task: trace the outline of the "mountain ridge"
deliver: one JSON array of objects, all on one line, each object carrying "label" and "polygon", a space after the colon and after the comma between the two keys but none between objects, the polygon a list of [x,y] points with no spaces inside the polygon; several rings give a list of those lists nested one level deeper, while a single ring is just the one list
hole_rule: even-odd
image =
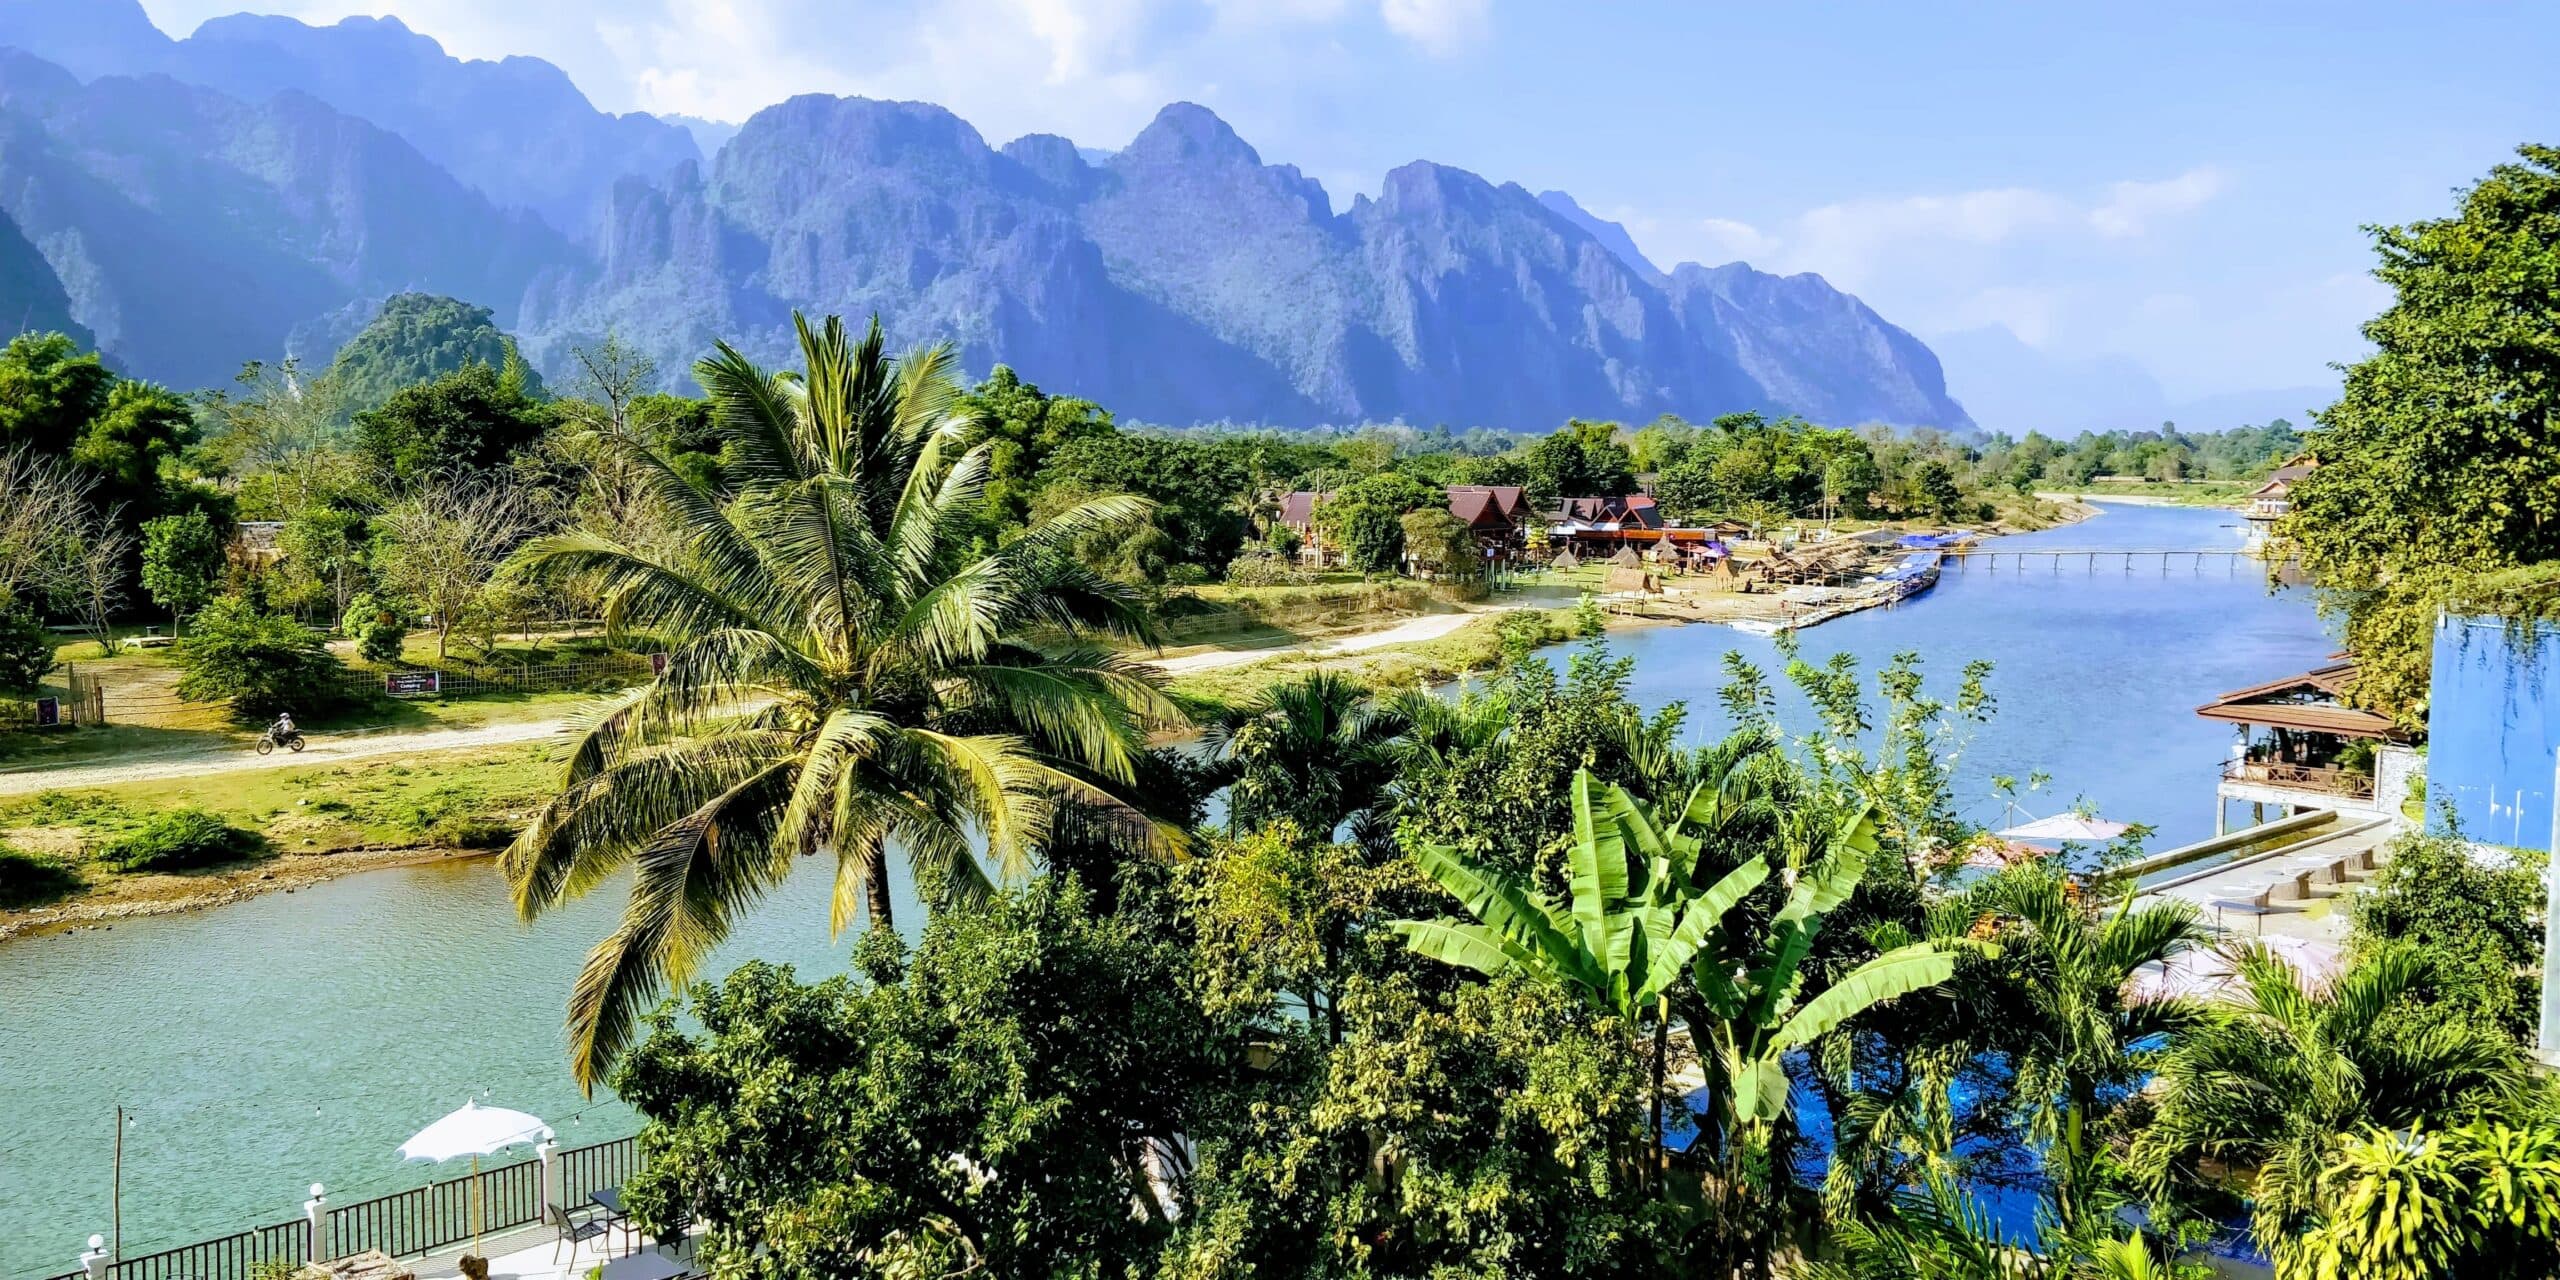
[{"label": "mountain ridge", "polygon": [[1306,424],[1390,419],[1528,428],[1574,416],[1639,418],[1758,409],[1846,423],[1971,426],[1927,346],[1817,277],[1771,277],[1743,265],[1656,271],[1619,225],[1595,218],[1569,198],[1418,159],[1340,209],[1317,180],[1260,152],[1207,107],[1170,103],[1125,147],[1105,153],[1037,133],[997,145],[938,105],[801,95],[758,111],[706,154],[685,123],[597,112],[564,74],[539,58],[461,61],[393,17],[349,19],[325,28],[250,14],[214,19],[179,41],[150,26],[134,0],[99,0],[90,23],[64,22],[61,0],[0,0],[0,39],[62,51],[68,69],[20,52],[0,59],[0,206],[44,256],[77,321],[138,374],[207,385],[241,361],[341,339],[390,294],[426,291],[490,308],[538,369],[559,379],[574,349],[614,332],[649,353],[672,388],[717,338],[770,362],[788,360],[790,312],[877,313],[904,341],[950,340],[972,370],[998,363],[1141,420]]}]

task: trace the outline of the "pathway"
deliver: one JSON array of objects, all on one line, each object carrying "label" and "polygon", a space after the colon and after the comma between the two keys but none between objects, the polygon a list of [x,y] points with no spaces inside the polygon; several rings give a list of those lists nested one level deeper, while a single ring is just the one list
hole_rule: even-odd
[{"label": "pathway", "polygon": [[1505,612],[1505,607],[1477,611],[1424,615],[1386,629],[1274,647],[1233,650],[1220,649],[1157,660],[1152,664],[1170,676],[1240,665],[1286,656],[1330,657],[1404,644],[1425,642],[1448,635],[1487,613]]},{"label": "pathway", "polygon": [[521,722],[472,728],[310,736],[310,748],[300,753],[280,751],[262,757],[246,745],[176,752],[146,760],[73,766],[36,766],[0,771],[0,796],[105,786],[264,769],[333,764],[365,759],[491,747],[536,740],[561,734],[570,723],[566,719]]}]

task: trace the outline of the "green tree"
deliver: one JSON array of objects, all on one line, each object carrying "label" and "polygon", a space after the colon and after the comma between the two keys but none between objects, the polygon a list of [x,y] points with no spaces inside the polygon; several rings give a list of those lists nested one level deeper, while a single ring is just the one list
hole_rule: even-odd
[{"label": "green tree", "polygon": [[1097,496],[1121,494],[1138,496],[1153,504],[1151,520],[1172,542],[1179,561],[1208,568],[1223,567],[1243,544],[1248,525],[1235,500],[1245,489],[1245,476],[1235,462],[1217,449],[1193,442],[1111,432],[1080,435],[1051,452],[1046,468],[1052,484],[1079,486],[1082,494]]},{"label": "green tree", "polygon": [[910,955],[890,929],[869,932],[855,949],[861,979],[799,985],[787,970],[756,961],[693,994],[690,1032],[663,1011],[615,1077],[615,1089],[648,1119],[640,1140],[648,1157],[628,1192],[635,1223],[662,1232],[687,1219],[702,1230],[699,1261],[722,1274],[739,1267],[776,1280],[824,1280],[856,1274],[1123,1277],[1154,1253],[1169,1233],[1178,1183],[1150,1178],[1152,1168],[1178,1169],[1204,1097],[1243,1060],[1241,1039],[1193,1002],[1184,948],[1133,918],[1097,916],[1074,883],[1045,878],[974,910],[935,917]]},{"label": "green tree", "polygon": [[2317,1224],[2304,1234],[2279,1241],[2272,1255],[2278,1280],[2430,1280],[2441,1277],[2487,1280],[2542,1280],[2560,1272],[2560,1133],[2541,1126],[2517,1128],[2494,1122],[2476,1122],[2455,1129],[2393,1132],[2369,1128],[2351,1137],[2320,1176],[2316,1199]]},{"label": "green tree", "polygon": [[[662,557],[581,532],[538,538],[520,552],[511,572],[600,577],[610,625],[663,637],[672,654],[664,676],[614,706],[573,751],[561,794],[544,805],[502,861],[521,911],[532,917],[596,885],[606,867],[633,867],[623,924],[594,950],[569,1002],[573,1069],[589,1085],[628,1038],[636,1014],[666,982],[684,980],[740,909],[775,886],[802,855],[830,852],[839,871],[832,923],[845,926],[864,904],[875,924],[888,919],[887,859],[893,846],[907,855],[929,902],[984,898],[989,884],[968,837],[978,833],[998,870],[1021,874],[1061,802],[1125,807],[1145,727],[1181,718],[1142,670],[1076,637],[1150,634],[1137,598],[1064,555],[1075,539],[1143,516],[1140,500],[1108,497],[1060,514],[977,561],[959,554],[986,470],[984,448],[961,452],[951,350],[940,346],[892,361],[876,322],[858,343],[835,321],[799,327],[805,374],[778,378],[726,346],[695,369],[713,401],[737,498],[722,504],[677,476],[658,453],[632,441],[598,441],[642,476],[672,522],[678,552]],[[1065,637],[1070,648],[1035,648],[1034,633]]]},{"label": "green tree", "polygon": [[1400,566],[1403,549],[1403,530],[1400,516],[1391,508],[1373,503],[1326,503],[1319,511],[1319,518],[1329,527],[1329,536],[1341,550],[1350,567],[1368,573],[1392,573]]},{"label": "green tree", "polygon": [[1966,988],[1997,1014],[1997,1027],[1984,1026],[1983,1051],[1999,1053],[2008,1070],[2006,1093],[2027,1137],[2042,1148],[2053,1217],[2066,1234],[2105,1224],[2115,1184],[2122,1180],[2108,1153],[2125,1134],[2116,1125],[2119,1109],[2157,1068],[2161,1059],[2203,1016],[2199,1005],[2180,999],[2134,999],[2127,994],[2138,971],[2201,945],[2205,936],[2193,910],[2182,903],[2119,906],[2083,892],[2066,871],[2040,862],[2013,867],[1988,877],[1930,911],[1931,935],[1947,947],[1968,939],[1996,943],[1994,956],[1969,963]]},{"label": "green tree", "polygon": [[1964,495],[1952,467],[1942,460],[1933,458],[1922,461],[1912,474],[1911,482],[1916,501],[1922,510],[1942,521],[1954,521],[1962,518],[1964,507]]},{"label": "green tree", "polygon": [[400,489],[414,487],[437,475],[494,471],[542,434],[554,421],[550,408],[532,397],[512,365],[508,373],[484,364],[470,364],[434,380],[400,388],[377,408],[355,415],[354,441],[363,457]]},{"label": "green tree", "polygon": [[345,701],[344,667],[311,628],[291,618],[262,613],[238,595],[216,599],[194,617],[189,634],[176,646],[181,675],[176,689],[183,699],[206,702],[228,700],[234,720],[260,724],[287,710],[302,716],[334,708]]},{"label": "green tree", "polygon": [[1271,686],[1209,727],[1205,742],[1219,765],[1215,777],[1229,787],[1228,826],[1237,835],[1280,822],[1292,823],[1308,839],[1325,842],[1345,823],[1365,824],[1380,818],[1410,718],[1409,699],[1375,700],[1360,682],[1340,673],[1319,672]]},{"label": "green tree", "polygon": [[2390,305],[2362,329],[2374,353],[2348,367],[2340,399],[2320,414],[2309,446],[2320,467],[2292,488],[2290,511],[2277,528],[2317,583],[2325,609],[2344,620],[2345,640],[2361,661],[2356,699],[2421,725],[2435,607],[2475,574],[2560,558],[2560,306],[2560,148],[2529,144],[2464,194],[2454,216],[2372,230],[2381,263],[2374,274],[2394,293]]},{"label": "green tree", "polygon": [[496,325],[493,311],[448,297],[406,292],[386,299],[373,319],[338,351],[326,373],[338,383],[348,408],[362,410],[382,405],[404,388],[432,382],[473,365],[504,371],[514,364],[525,394],[541,395],[540,376],[522,365],[515,341]]},{"label": "green tree", "polygon": [[26,693],[35,691],[45,675],[56,666],[54,637],[33,611],[15,603],[0,603],[0,690]]},{"label": "green tree", "polygon": [[95,352],[83,353],[69,336],[54,333],[18,335],[0,350],[0,452],[24,449],[56,457],[70,452],[87,426],[104,410],[115,379]]},{"label": "green tree", "polygon": [[73,461],[99,478],[95,499],[103,507],[123,507],[135,520],[161,511],[162,471],[197,439],[193,410],[184,399],[157,385],[136,381],[119,381],[111,388],[98,415],[86,425],[71,452]]},{"label": "green tree", "polygon": [[2512,1091],[2523,1081],[2523,1051],[2496,1029],[2441,1021],[2414,1034],[2390,1016],[2395,1005],[2422,992],[2433,975],[2421,954],[2398,947],[2369,956],[2321,990],[2306,991],[2294,969],[2262,948],[2250,947],[2239,962],[2240,999],[2191,1030],[2160,1062],[2155,1119],[2133,1141],[2130,1164],[2155,1201],[2184,1197],[2207,1187],[2207,1164],[2235,1170],[2255,1207],[2254,1232],[2264,1249],[2299,1233],[2316,1210],[2319,1179],[2340,1137],[2365,1126],[2399,1129],[2459,1122],[2480,1105]]},{"label": "green tree", "polygon": [[387,665],[400,661],[412,611],[395,600],[370,593],[353,596],[341,617],[340,628],[357,641],[359,656],[371,664]]},{"label": "green tree", "polygon": [[154,601],[172,612],[173,630],[183,617],[211,600],[228,562],[225,531],[201,508],[146,521],[143,526],[142,584]]},{"label": "green tree", "polygon": [[1052,395],[1021,379],[1010,366],[998,365],[968,396],[963,409],[972,423],[968,442],[990,444],[985,502],[994,540],[1031,523],[1033,502],[1045,481],[1044,473],[1052,453],[1072,441],[1113,433],[1112,416],[1092,401]]},{"label": "green tree", "polygon": [[1628,448],[1616,440],[1617,424],[1576,420],[1531,446],[1526,456],[1530,490],[1542,500],[1574,497],[1617,496],[1635,492],[1634,460]]},{"label": "green tree", "polygon": [[1442,507],[1407,512],[1399,521],[1403,552],[1430,571],[1464,597],[1480,594],[1486,571],[1480,545],[1470,527]]},{"label": "green tree", "polygon": [[2532,1035],[2538,1014],[2545,892],[2539,868],[2519,858],[2492,860],[2475,855],[2467,840],[2410,833],[2393,841],[2381,873],[2349,901],[2351,950],[2358,955],[2376,954],[2402,944],[2427,956],[2437,985],[2423,1007],[2408,1011],[2419,1021],[2443,1020],[2499,1027],[2521,1042]]}]

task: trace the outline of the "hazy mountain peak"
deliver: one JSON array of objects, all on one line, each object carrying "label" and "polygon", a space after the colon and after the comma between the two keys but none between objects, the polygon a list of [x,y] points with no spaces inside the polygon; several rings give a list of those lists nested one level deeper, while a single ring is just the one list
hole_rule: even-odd
[{"label": "hazy mountain peak", "polygon": [[1644,255],[1622,224],[1601,218],[1587,211],[1569,194],[1559,190],[1539,192],[1536,198],[1549,209],[1592,236],[1621,261],[1647,279],[1660,280],[1665,274]]},{"label": "hazy mountain peak", "polygon": [[1207,108],[1190,102],[1174,102],[1161,109],[1148,126],[1114,158],[1114,164],[1146,165],[1176,163],[1212,162],[1245,167],[1262,167],[1261,156],[1222,119]]}]

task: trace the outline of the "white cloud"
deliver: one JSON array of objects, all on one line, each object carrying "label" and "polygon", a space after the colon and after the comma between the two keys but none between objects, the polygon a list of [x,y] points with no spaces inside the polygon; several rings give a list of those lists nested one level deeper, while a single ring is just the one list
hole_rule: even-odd
[{"label": "white cloud", "polygon": [[2223,190],[2223,178],[2219,171],[2209,167],[2199,167],[2169,179],[2155,182],[2123,181],[2110,185],[2107,201],[2089,211],[2089,224],[2105,236],[2127,237],[2143,235],[2154,220],[2189,213],[2203,206]]},{"label": "white cloud", "polygon": [[1489,17],[1490,0],[1381,0],[1381,16],[1389,29],[1436,56],[1449,56],[1467,47],[1484,33]]}]

